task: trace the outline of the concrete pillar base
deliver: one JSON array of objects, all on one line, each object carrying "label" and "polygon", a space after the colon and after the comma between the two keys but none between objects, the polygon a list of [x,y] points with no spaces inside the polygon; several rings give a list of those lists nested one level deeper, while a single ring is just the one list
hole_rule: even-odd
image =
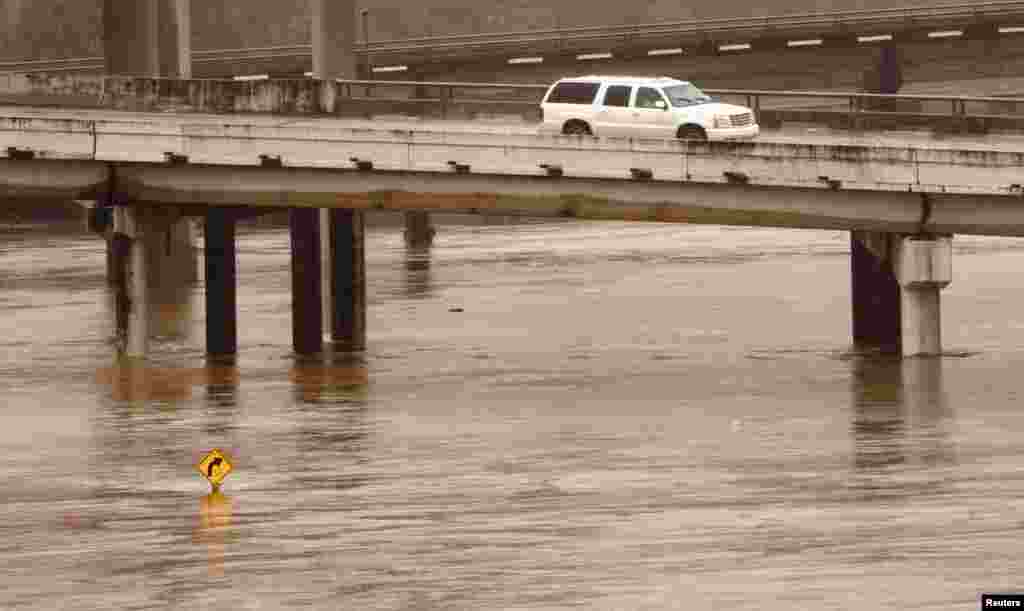
[{"label": "concrete pillar base", "polygon": [[905,288],[902,292],[902,352],[904,356],[933,356],[940,355],[942,350],[941,339],[941,327],[939,285],[917,288]]},{"label": "concrete pillar base", "polygon": [[951,237],[909,236],[900,240],[897,273],[902,290],[901,306],[902,352],[904,356],[938,356],[942,354],[940,291],[951,282]]}]

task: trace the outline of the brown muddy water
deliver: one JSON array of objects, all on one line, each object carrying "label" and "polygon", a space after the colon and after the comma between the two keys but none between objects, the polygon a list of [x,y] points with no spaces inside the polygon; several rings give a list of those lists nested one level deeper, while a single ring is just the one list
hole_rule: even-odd
[{"label": "brown muddy water", "polygon": [[[202,285],[162,296],[152,358],[143,368],[116,365],[102,241],[78,228],[20,224],[0,232],[0,390],[4,426],[0,430],[0,609],[706,609],[976,609],[982,591],[1024,591],[1024,412],[1020,374],[1024,369],[1024,241],[964,237],[955,239],[953,284],[943,292],[945,358],[902,361],[850,354],[848,237],[843,233],[646,224],[560,222],[441,227],[430,253],[406,253],[398,226],[374,226],[368,233],[369,349],[361,360],[337,355],[328,363],[298,363],[291,357],[288,234],[278,227],[246,228],[239,237],[240,356],[237,368],[205,366]],[[220,494],[214,496],[192,465],[213,446],[227,450],[236,463]]]}]

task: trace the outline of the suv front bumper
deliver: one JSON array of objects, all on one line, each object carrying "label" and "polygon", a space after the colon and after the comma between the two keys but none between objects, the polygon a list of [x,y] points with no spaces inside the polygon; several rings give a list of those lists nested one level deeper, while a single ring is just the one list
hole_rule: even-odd
[{"label": "suv front bumper", "polygon": [[705,130],[709,140],[742,140],[756,138],[760,132],[759,125],[755,123],[751,125],[740,127],[711,129]]}]

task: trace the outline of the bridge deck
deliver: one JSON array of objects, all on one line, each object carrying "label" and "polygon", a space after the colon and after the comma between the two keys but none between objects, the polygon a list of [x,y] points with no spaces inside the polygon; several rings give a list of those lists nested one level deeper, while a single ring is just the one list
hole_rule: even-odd
[{"label": "bridge deck", "polygon": [[[892,136],[865,136],[859,141],[822,133],[813,141],[797,134],[773,134],[752,143],[682,143],[670,140],[602,139],[537,135],[531,126],[446,123],[442,131],[404,122],[272,117],[49,111],[18,108],[17,113],[0,116],[0,147],[35,150],[36,159],[0,160],[0,188],[9,196],[101,197],[114,171],[120,193],[132,200],[157,204],[208,205],[307,206],[478,211],[549,216],[847,229],[1024,235],[1020,169],[1024,164],[1022,140],[1006,137],[971,143],[927,140],[911,145]],[[261,155],[281,158],[284,167],[261,167]],[[373,171],[356,171],[353,159],[372,161]],[[187,156],[187,163],[167,163],[168,154]],[[544,165],[561,167],[562,175],[550,176]]]},{"label": "bridge deck", "polygon": [[[150,123],[172,129],[177,127],[223,125],[248,125],[262,127],[300,128],[334,130],[342,129],[391,131],[402,130],[510,136],[530,136],[539,134],[540,124],[511,115],[472,120],[424,118],[406,115],[380,115],[370,119],[260,115],[232,115],[205,113],[178,114],[91,109],[84,113],[82,109],[0,105],[0,117],[16,117]],[[963,134],[937,134],[930,130],[914,130],[854,131],[813,124],[789,124],[777,129],[764,129],[757,142],[899,147],[910,146],[934,149],[961,149],[1007,151],[1024,150],[1024,134],[1017,133]]]}]

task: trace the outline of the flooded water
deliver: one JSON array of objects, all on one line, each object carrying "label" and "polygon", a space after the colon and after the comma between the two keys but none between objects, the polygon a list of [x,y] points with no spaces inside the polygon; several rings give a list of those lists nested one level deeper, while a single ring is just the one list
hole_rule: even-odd
[{"label": "flooded water", "polygon": [[[101,240],[82,232],[29,225],[0,234],[2,333],[0,337],[0,479],[0,608],[7,609],[636,609],[976,609],[980,591],[1024,591],[1024,413],[1019,376],[1024,369],[1024,241],[964,237],[955,239],[953,284],[943,292],[943,332],[948,358],[901,360],[850,355],[848,234],[681,225],[561,222],[442,227],[430,253],[406,253],[399,227],[374,227],[367,236],[369,350],[360,361],[336,355],[327,363],[298,363],[291,357],[288,235],[283,229],[244,229],[239,238],[240,357],[237,368],[205,366],[202,287],[163,297],[151,361],[145,366],[117,366],[110,342],[113,318]],[[226,450],[236,467],[215,495],[193,467],[214,446]]]}]

